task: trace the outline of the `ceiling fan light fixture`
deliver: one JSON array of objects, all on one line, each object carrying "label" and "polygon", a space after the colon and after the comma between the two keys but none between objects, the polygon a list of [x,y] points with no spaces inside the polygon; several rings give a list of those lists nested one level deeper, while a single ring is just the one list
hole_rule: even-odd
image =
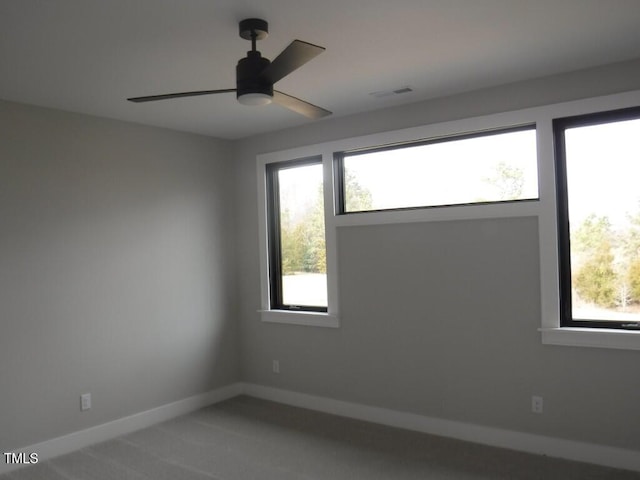
[{"label": "ceiling fan light fixture", "polygon": [[266,105],[272,103],[273,98],[269,95],[264,93],[247,93],[238,96],[237,99],[241,104],[249,106],[259,106]]},{"label": "ceiling fan light fixture", "polygon": [[127,100],[136,103],[187,97],[234,92],[239,103],[250,106],[261,106],[275,103],[288,109],[312,119],[322,118],[332,113],[327,110],[282,92],[274,90],[274,84],[299,68],[324,51],[323,47],[299,40],[294,40],[272,62],[268,59],[263,57],[256,47],[257,41],[266,38],[268,34],[268,23],[262,19],[250,18],[240,21],[239,26],[239,33],[241,38],[251,41],[251,49],[246,56],[238,60],[236,67],[236,88],[182,92],[129,98]]}]

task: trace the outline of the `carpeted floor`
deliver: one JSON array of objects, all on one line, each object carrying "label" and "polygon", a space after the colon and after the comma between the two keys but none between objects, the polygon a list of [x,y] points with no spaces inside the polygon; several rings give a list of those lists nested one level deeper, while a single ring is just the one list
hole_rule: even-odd
[{"label": "carpeted floor", "polygon": [[247,397],[238,397],[165,423],[1,476],[0,480],[236,480],[344,479],[355,480],[393,479],[468,480],[490,479],[527,480],[535,479],[592,480],[640,480],[640,474],[516,452],[402,430],[310,411]]}]

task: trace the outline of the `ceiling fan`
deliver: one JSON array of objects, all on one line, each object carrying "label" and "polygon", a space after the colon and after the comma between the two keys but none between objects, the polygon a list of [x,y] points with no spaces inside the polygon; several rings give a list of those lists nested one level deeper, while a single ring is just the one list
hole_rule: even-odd
[{"label": "ceiling fan", "polygon": [[239,34],[241,38],[251,41],[251,51],[247,52],[247,56],[239,60],[236,69],[236,88],[185,92],[128,98],[127,100],[137,103],[184,97],[189,97],[232,92],[236,92],[237,100],[244,105],[265,105],[273,102],[312,119],[317,119],[331,114],[332,112],[295,97],[286,94],[274,89],[274,84],[323,52],[325,48],[302,41],[296,39],[272,61],[262,57],[260,52],[256,50],[256,42],[268,37],[268,23],[264,20],[252,18],[243,20],[239,24]]}]

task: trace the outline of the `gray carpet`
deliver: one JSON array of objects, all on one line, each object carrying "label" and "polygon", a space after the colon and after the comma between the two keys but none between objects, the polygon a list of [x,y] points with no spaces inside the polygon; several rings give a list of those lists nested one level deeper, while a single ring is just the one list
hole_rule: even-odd
[{"label": "gray carpet", "polygon": [[404,479],[462,480],[495,479],[524,480],[536,479],[623,480],[640,480],[640,474],[505,450],[342,418],[247,397],[236,398],[131,434],[1,476],[0,480],[233,480],[347,479],[351,480]]}]

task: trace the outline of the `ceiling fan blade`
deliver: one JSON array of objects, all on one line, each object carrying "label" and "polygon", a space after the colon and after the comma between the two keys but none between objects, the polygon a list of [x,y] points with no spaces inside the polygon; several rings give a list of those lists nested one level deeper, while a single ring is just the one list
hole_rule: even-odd
[{"label": "ceiling fan blade", "polygon": [[301,114],[312,119],[318,119],[332,114],[332,112],[292,96],[283,93],[279,91],[274,90],[273,99],[274,102],[297,113]]},{"label": "ceiling fan blade", "polygon": [[175,93],[159,95],[148,96],[128,98],[127,100],[133,102],[138,103],[161,100],[176,98],[198,96],[214,94],[231,92],[235,92],[237,89],[221,89],[219,90],[212,90],[198,91]]},{"label": "ceiling fan blade", "polygon": [[291,44],[274,59],[260,74],[265,76],[273,84],[314,58],[325,50],[325,48],[302,41],[298,40],[294,40]]}]

